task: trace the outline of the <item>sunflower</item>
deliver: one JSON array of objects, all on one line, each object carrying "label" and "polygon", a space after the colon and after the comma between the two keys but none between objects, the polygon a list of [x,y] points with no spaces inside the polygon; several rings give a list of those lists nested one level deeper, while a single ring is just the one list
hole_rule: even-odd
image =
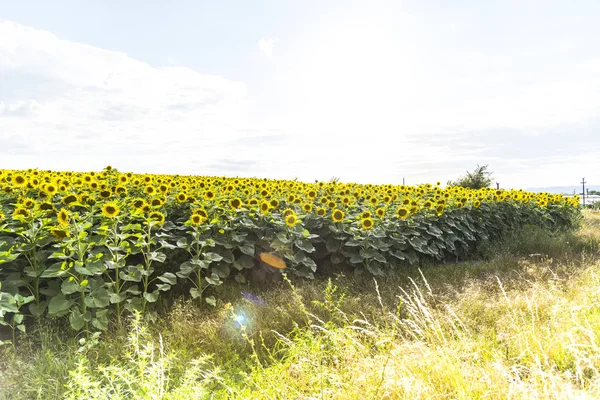
[{"label": "sunflower", "polygon": [[56,194],[57,192],[57,188],[56,186],[52,184],[48,184],[47,186],[46,184],[43,190],[48,196],[52,196]]},{"label": "sunflower", "polygon": [[29,198],[25,198],[24,200],[23,198],[22,204],[24,207],[30,209],[34,207],[35,205],[36,204],[34,199]]},{"label": "sunflower", "polygon": [[192,212],[192,214],[201,216],[202,218],[206,219],[208,218],[208,214],[206,210],[202,208],[198,208],[200,209],[194,209]]},{"label": "sunflower", "polygon": [[149,185],[145,187],[144,192],[145,194],[150,196],[156,192],[156,189],[151,185]]},{"label": "sunflower", "polygon": [[214,199],[215,195],[214,191],[208,190],[204,193],[204,197],[206,200],[210,200]]},{"label": "sunflower", "polygon": [[190,217],[190,223],[195,226],[197,226],[201,224],[205,219],[201,216],[198,214],[192,214]]},{"label": "sunflower", "polygon": [[304,203],[302,206],[303,211],[307,213],[311,212],[313,207],[312,204],[308,203]]},{"label": "sunflower", "polygon": [[0,220],[1,222],[4,218],[5,220],[5,217],[4,212],[3,214],[0,210]]},{"label": "sunflower", "polygon": [[339,222],[343,221],[344,217],[344,212],[338,209],[334,209],[332,212],[332,218],[334,222]]},{"label": "sunflower", "polygon": [[232,198],[231,200],[230,198],[229,204],[232,208],[237,210],[238,209],[242,206],[242,202],[241,199],[237,198]]},{"label": "sunflower", "polygon": [[258,200],[256,198],[252,198],[247,200],[247,205],[250,207],[256,207],[258,204]]},{"label": "sunflower", "polygon": [[39,202],[38,208],[43,211],[49,212],[54,210],[54,205],[50,202],[45,202],[47,201],[40,203]]},{"label": "sunflower", "polygon": [[315,198],[317,194],[315,190],[310,190],[307,192],[307,196],[311,199],[314,199]]},{"label": "sunflower", "polygon": [[438,205],[435,210],[436,210],[436,214],[439,216],[441,216],[444,212],[444,205],[442,204],[440,205]]},{"label": "sunflower", "polygon": [[61,240],[67,237],[70,237],[70,233],[68,229],[63,228],[59,226],[60,227],[56,227],[50,228],[50,233],[58,239]]},{"label": "sunflower", "polygon": [[291,214],[286,217],[285,218],[285,222],[287,226],[292,227],[297,223],[297,218],[295,214]]},{"label": "sunflower", "polygon": [[114,203],[107,203],[103,205],[102,209],[102,213],[105,217],[109,218],[113,218],[116,217],[120,210],[118,206]]},{"label": "sunflower", "polygon": [[293,209],[287,208],[282,213],[283,218],[287,218],[287,216],[291,215],[295,215],[295,211]]},{"label": "sunflower", "polygon": [[61,201],[63,204],[68,206],[70,204],[78,201],[77,195],[73,194],[69,194],[69,195],[63,197]]},{"label": "sunflower", "polygon": [[317,215],[321,216],[325,216],[327,212],[325,208],[321,207],[322,208],[318,208],[316,212],[317,214]]},{"label": "sunflower", "polygon": [[372,229],[374,225],[374,221],[369,217],[367,218],[363,218],[361,221],[361,225],[364,230],[368,230]]},{"label": "sunflower", "polygon": [[159,208],[165,203],[164,199],[158,198],[159,197],[152,199],[150,202],[150,204],[152,207]]},{"label": "sunflower", "polygon": [[65,209],[61,209],[58,213],[57,215],[57,219],[58,223],[62,226],[68,225],[69,224],[70,216],[69,212]]},{"label": "sunflower", "polygon": [[270,204],[267,202],[262,202],[260,205],[260,209],[261,213],[266,214],[269,212],[270,208]]},{"label": "sunflower", "polygon": [[475,208],[479,208],[481,204],[482,203],[478,200],[475,200],[474,204],[473,204]]},{"label": "sunflower", "polygon": [[17,187],[23,187],[27,186],[28,182],[27,178],[24,175],[20,174],[15,174],[17,175],[13,176],[12,181],[13,185]]},{"label": "sunflower", "polygon": [[409,212],[406,208],[402,207],[398,208],[396,213],[399,218],[404,219],[408,217],[409,213]]},{"label": "sunflower", "polygon": [[140,209],[145,205],[148,203],[143,199],[141,198],[134,198],[131,203],[135,209]]},{"label": "sunflower", "polygon": [[379,218],[383,218],[383,217],[385,214],[385,209],[383,208],[378,208],[375,213],[376,213],[376,214]]},{"label": "sunflower", "polygon": [[101,190],[99,194],[100,198],[104,199],[108,199],[112,196],[112,192],[110,190],[106,189],[102,190]]},{"label": "sunflower", "polygon": [[365,211],[361,213],[360,218],[363,219],[371,218],[372,217],[372,213],[368,210],[365,210]]},{"label": "sunflower", "polygon": [[183,202],[187,201],[188,197],[186,193],[181,192],[177,194],[175,198],[178,203],[185,203]]},{"label": "sunflower", "polygon": [[152,221],[156,221],[159,225],[162,225],[165,221],[165,215],[162,213],[158,211],[154,211],[149,214],[148,219]]},{"label": "sunflower", "polygon": [[271,199],[270,204],[271,208],[277,208],[279,205],[279,200],[277,199]]},{"label": "sunflower", "polygon": [[334,209],[336,207],[336,203],[333,201],[329,201],[327,205],[329,207],[327,208]]}]

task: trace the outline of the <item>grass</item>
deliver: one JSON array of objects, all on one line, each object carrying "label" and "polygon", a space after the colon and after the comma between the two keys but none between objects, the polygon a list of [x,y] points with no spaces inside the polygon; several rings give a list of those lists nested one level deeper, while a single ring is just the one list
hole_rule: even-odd
[{"label": "grass", "polygon": [[240,298],[239,290],[221,293],[225,301],[209,311],[188,301],[177,301],[162,312],[162,318],[152,325],[135,316],[130,319],[127,331],[103,333],[101,337],[75,337],[51,321],[35,328],[14,347],[2,348],[0,368],[0,397],[15,399],[191,399],[195,398],[334,399],[480,399],[541,399],[600,398],[600,213],[586,212],[582,226],[577,232],[552,234],[531,227],[502,242],[481,247],[481,259],[472,262],[431,266],[394,273],[382,279],[348,274],[315,281],[287,281],[256,293],[268,303],[265,308]]}]

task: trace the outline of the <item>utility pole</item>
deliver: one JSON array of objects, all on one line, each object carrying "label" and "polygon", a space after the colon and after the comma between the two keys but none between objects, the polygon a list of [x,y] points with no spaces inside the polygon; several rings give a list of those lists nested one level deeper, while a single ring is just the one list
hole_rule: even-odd
[{"label": "utility pole", "polygon": [[403,176],[403,187],[405,184],[405,179]]},{"label": "utility pole", "polygon": [[498,191],[499,189],[499,184],[500,183],[496,182],[497,188]]},{"label": "utility pole", "polygon": [[583,203],[583,207],[585,207],[585,194],[586,196],[585,187],[585,183],[588,183],[585,180],[585,178],[582,178],[582,195]]}]

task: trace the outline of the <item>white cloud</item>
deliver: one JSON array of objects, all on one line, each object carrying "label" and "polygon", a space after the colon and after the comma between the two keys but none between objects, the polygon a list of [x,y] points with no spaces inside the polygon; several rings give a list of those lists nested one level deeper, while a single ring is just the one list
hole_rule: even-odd
[{"label": "white cloud", "polygon": [[272,39],[274,38],[265,39],[263,38],[259,40],[257,44],[259,49],[261,53],[270,58],[273,56],[273,52],[275,44],[278,42],[278,39]]},{"label": "white cloud", "polygon": [[246,125],[248,101],[245,84],[216,76],[204,75],[185,67],[154,67],[123,54],[57,38],[54,34],[5,21],[0,21],[0,136],[19,135],[29,141],[37,154],[16,153],[5,147],[2,153],[3,167],[24,168],[98,169],[109,163],[126,170],[157,172],[178,171],[186,163],[196,163],[197,171],[217,157],[223,144],[239,135],[238,130]]}]

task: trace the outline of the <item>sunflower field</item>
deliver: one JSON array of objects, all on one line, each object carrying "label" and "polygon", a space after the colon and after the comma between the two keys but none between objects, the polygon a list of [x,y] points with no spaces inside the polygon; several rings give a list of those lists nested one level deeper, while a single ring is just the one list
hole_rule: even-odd
[{"label": "sunflower field", "polygon": [[74,330],[105,330],[111,323],[120,328],[123,314],[137,310],[152,319],[155,303],[168,293],[180,293],[211,305],[216,304],[215,287],[231,279],[244,285],[250,270],[258,267],[258,254],[275,254],[284,259],[289,272],[301,277],[312,278],[317,270],[342,266],[377,275],[423,261],[455,260],[469,255],[483,242],[496,239],[530,223],[553,229],[565,229],[575,224],[579,217],[578,199],[548,194],[509,190],[482,189],[478,190],[427,184],[415,186],[323,182],[307,183],[269,179],[137,174],[120,172],[108,166],[101,172],[63,172],[32,170],[0,170],[0,324],[24,331],[28,321],[48,316],[67,319]]}]

